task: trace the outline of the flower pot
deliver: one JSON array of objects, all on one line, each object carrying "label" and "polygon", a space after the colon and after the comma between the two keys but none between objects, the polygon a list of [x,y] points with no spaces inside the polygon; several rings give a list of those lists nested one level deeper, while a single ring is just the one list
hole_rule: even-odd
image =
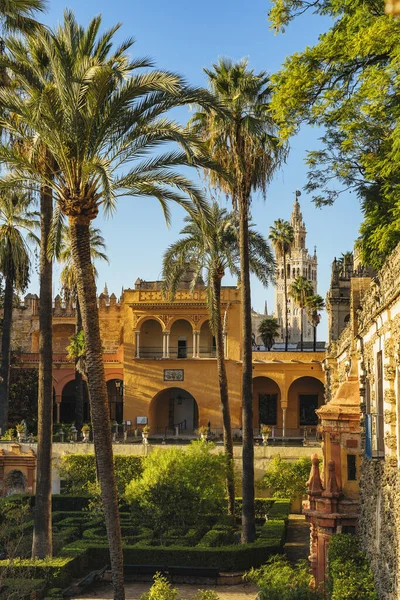
[{"label": "flower pot", "polygon": [[201,436],[201,440],[203,441],[207,441],[208,435],[208,433],[201,433],[200,436]]},{"label": "flower pot", "polygon": [[267,433],[262,433],[261,436],[262,434],[263,445],[267,445],[268,441],[269,434]]},{"label": "flower pot", "polygon": [[17,437],[19,442],[22,442],[24,439],[24,432],[17,432]]},{"label": "flower pot", "polygon": [[82,431],[83,438],[83,442],[89,443],[90,431]]},{"label": "flower pot", "polygon": [[148,444],[148,434],[149,436],[148,432],[142,432],[143,443],[146,444]]}]

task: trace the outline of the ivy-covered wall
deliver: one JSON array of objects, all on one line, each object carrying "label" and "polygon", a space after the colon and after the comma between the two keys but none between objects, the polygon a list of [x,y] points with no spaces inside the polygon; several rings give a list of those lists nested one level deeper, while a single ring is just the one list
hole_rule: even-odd
[{"label": "ivy-covered wall", "polygon": [[375,584],[380,600],[395,600],[399,598],[400,588],[399,584],[400,574],[400,472],[395,458],[386,458],[386,460],[372,460],[364,459],[361,469],[359,533],[362,547],[367,553],[374,574]]}]

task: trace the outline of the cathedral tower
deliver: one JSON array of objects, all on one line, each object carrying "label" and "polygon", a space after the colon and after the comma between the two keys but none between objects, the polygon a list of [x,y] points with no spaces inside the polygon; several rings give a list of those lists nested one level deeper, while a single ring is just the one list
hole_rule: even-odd
[{"label": "cathedral tower", "polygon": [[[286,259],[287,277],[287,283],[288,289],[293,281],[300,275],[306,277],[313,287],[315,295],[317,292],[317,260],[316,249],[314,249],[314,254],[310,255],[306,247],[306,230],[302,215],[298,198],[300,192],[296,191],[296,199],[294,203],[290,221],[294,231],[294,242],[291,249],[290,254]],[[275,291],[275,314],[281,326],[281,335],[278,342],[283,343],[285,339],[284,283],[283,260],[283,256],[276,255],[277,271]],[[296,344],[300,342],[301,312],[292,299],[288,295],[288,316],[289,344]],[[303,316],[303,338],[304,342],[313,341],[313,329],[305,314]]]}]

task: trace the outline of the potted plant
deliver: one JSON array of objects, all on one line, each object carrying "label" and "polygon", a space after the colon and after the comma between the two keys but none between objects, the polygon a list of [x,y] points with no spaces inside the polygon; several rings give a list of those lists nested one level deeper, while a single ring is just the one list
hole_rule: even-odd
[{"label": "potted plant", "polygon": [[271,427],[262,424],[260,427],[260,431],[263,441],[263,445],[267,445],[268,438],[271,432]]},{"label": "potted plant", "polygon": [[143,443],[147,444],[148,442],[148,436],[150,431],[150,427],[149,425],[145,425],[142,430],[142,433]]},{"label": "potted plant", "polygon": [[81,429],[83,437],[83,442],[89,442],[90,431],[90,427],[88,424],[84,424]]},{"label": "potted plant", "polygon": [[16,426],[18,441],[22,442],[24,438],[25,428],[25,427],[23,423],[18,423]]},{"label": "potted plant", "polygon": [[198,433],[200,436],[201,440],[206,441],[207,441],[209,431],[207,426],[202,426],[198,428]]}]

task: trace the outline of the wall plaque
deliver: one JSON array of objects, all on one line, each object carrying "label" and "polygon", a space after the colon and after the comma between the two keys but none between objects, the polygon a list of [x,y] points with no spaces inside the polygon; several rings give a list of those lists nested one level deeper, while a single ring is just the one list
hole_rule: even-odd
[{"label": "wall plaque", "polygon": [[164,369],[164,381],[184,381],[184,370],[182,369]]}]

